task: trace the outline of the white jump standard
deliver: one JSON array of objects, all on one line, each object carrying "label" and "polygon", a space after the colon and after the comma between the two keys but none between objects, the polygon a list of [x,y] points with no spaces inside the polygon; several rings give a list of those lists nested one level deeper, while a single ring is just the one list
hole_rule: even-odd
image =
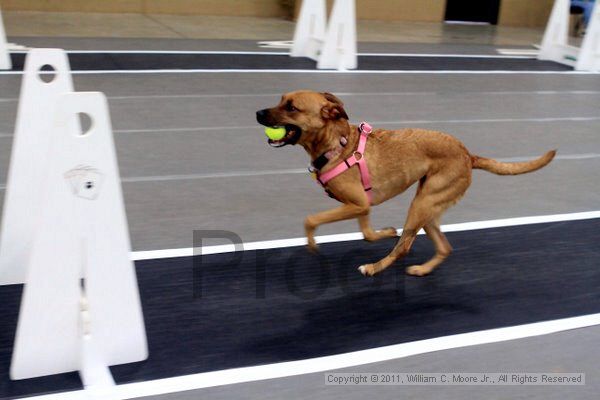
[{"label": "white jump standard", "polygon": [[1,10],[0,11],[0,70],[10,70],[12,67],[10,56],[8,50],[7,42],[4,28]]},{"label": "white jump standard", "polygon": [[555,0],[554,4],[545,32],[538,57],[541,60],[550,60],[574,67],[578,71],[600,71],[600,6],[596,3],[590,19],[580,48],[575,47],[568,44],[569,28],[570,4],[570,0]]},{"label": "white jump standard", "polygon": [[307,57],[312,59],[318,61],[321,48],[325,39],[326,23],[326,5],[325,0],[303,0],[298,21],[296,25],[291,52],[291,57]]},{"label": "white jump standard", "polygon": [[[48,152],[52,144],[51,128],[55,114],[56,105],[61,94],[74,91],[67,54],[57,49],[36,49],[29,52],[26,58],[17,113],[17,117],[4,202],[0,241],[0,285],[25,283],[26,279],[26,266],[31,250],[31,245],[45,201],[42,188],[45,186],[46,168],[48,161]],[[44,82],[39,70],[45,65],[52,65],[56,74],[50,82]]]},{"label": "white jump standard", "polygon": [[[24,379],[79,370],[83,385],[94,393],[105,394],[113,390],[114,383],[108,366],[141,361],[148,355],[146,334],[134,266],[130,258],[131,247],[107,102],[104,94],[97,92],[74,92],[65,51],[55,49],[35,49],[27,57],[10,168],[3,222],[0,284],[25,283],[21,304],[10,370],[11,379]],[[56,76],[47,84],[41,79],[40,68],[45,65],[53,66]],[[88,132],[82,132],[78,114],[87,114],[92,122]],[[21,247],[18,238],[32,237]],[[16,229],[16,221],[26,221],[22,229]],[[39,212],[29,215],[36,208]]]},{"label": "white jump standard", "polygon": [[304,0],[301,9],[299,18],[296,26],[291,54],[292,57],[307,57],[317,61],[318,69],[333,69],[344,70],[357,68],[356,19],[355,0],[335,0],[330,18],[326,27],[326,0]]}]

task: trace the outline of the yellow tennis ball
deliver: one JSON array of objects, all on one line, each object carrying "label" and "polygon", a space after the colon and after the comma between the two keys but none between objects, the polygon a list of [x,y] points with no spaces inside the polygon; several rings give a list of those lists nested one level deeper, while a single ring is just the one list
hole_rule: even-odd
[{"label": "yellow tennis ball", "polygon": [[285,127],[265,127],[264,131],[267,137],[272,140],[280,140],[285,137],[286,133],[286,131]]}]

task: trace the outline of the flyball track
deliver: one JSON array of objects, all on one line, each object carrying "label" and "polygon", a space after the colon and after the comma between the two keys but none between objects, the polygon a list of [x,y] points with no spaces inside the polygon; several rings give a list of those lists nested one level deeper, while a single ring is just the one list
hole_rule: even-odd
[{"label": "flyball track", "polygon": [[[324,244],[318,257],[299,247],[141,261],[136,262],[151,356],[146,362],[110,368],[118,384],[232,368],[304,359],[463,333],[596,313],[600,312],[600,247],[598,243],[599,219],[592,219],[447,233],[456,252],[432,275],[424,278],[407,277],[403,272],[405,267],[426,260],[433,252],[426,236],[419,236],[409,256],[375,278],[365,278],[356,271],[357,266],[384,256],[394,244],[392,240],[370,243],[360,241]],[[22,285],[0,286],[0,399],[81,388],[77,373],[10,382],[8,372]]]},{"label": "flyball track", "polygon": [[[68,54],[72,71],[97,71],[118,70],[122,71],[151,70],[193,70],[197,69],[220,70],[312,70],[316,68],[316,62],[306,58],[292,58],[287,55],[222,54],[166,53],[77,53]],[[526,58],[515,58],[445,57],[430,57],[392,56],[358,56],[358,70],[454,70],[477,71],[503,70],[508,71],[569,71],[573,68],[553,62]],[[25,54],[21,53],[12,53],[13,70],[22,70]]]}]

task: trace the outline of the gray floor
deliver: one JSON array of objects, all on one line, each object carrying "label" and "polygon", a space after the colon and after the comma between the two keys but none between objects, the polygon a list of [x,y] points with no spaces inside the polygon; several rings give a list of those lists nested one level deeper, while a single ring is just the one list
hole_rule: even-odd
[{"label": "gray floor", "polygon": [[405,359],[365,365],[331,372],[356,373],[401,373],[489,372],[552,372],[557,373],[584,372],[586,376],[586,386],[333,386],[325,385],[325,372],[286,378],[217,387],[168,395],[148,397],[144,400],[241,399],[261,399],[265,400],[290,399],[362,399],[372,397],[379,399],[440,399],[449,400],[480,399],[542,399],[546,400],[581,399],[596,399],[599,388],[600,366],[596,351],[600,328],[596,327],[513,341],[449,350],[410,357]]},{"label": "gray floor", "polygon": [[[150,40],[143,38],[138,39],[132,38],[108,38],[32,37],[8,37],[9,41],[28,47],[56,47],[68,50],[147,50],[162,51],[166,49],[173,51],[260,51],[284,52],[287,50],[281,48],[259,47],[256,40],[176,39],[158,38]],[[496,46],[476,43],[467,45],[463,43],[397,43],[362,42],[358,44],[358,51],[368,53],[380,52],[391,53],[419,53],[442,54],[482,54],[497,55]],[[532,40],[531,45],[506,45],[502,47],[512,49],[535,49]],[[287,33],[276,39],[289,41],[292,37]]]},{"label": "gray floor", "polygon": [[[500,177],[476,171],[473,184],[465,199],[446,214],[444,223],[597,210],[600,203],[598,172],[600,168],[600,81],[597,75],[364,75],[252,74],[213,74],[75,75],[76,89],[104,91],[109,98],[128,215],[134,250],[150,250],[191,246],[193,229],[223,229],[236,232],[246,241],[285,238],[302,236],[302,220],[306,215],[335,205],[303,171],[309,160],[300,148],[271,149],[254,118],[254,111],[274,104],[282,92],[302,88],[331,91],[340,94],[353,121],[365,120],[382,127],[418,126],[450,132],[460,138],[474,154],[503,158],[536,156],[551,148],[559,148],[559,158],[543,171],[517,177]],[[530,339],[435,353],[359,368],[351,371],[547,371],[586,371],[588,383],[585,387],[472,388],[386,387],[342,388],[324,386],[322,374],[223,387],[162,397],[167,398],[346,398],[439,398],[456,399],[468,397],[499,398],[593,398],[598,388],[599,328],[590,328]],[[0,182],[5,183],[17,105],[20,76],[0,75]],[[407,193],[372,211],[374,226],[401,225],[411,194]],[[320,234],[357,231],[354,221],[322,227]]]},{"label": "gray floor", "polygon": [[[557,147],[560,157],[549,167],[534,174],[515,177],[500,177],[477,171],[468,195],[444,216],[444,223],[595,210],[600,202],[600,189],[595,171],[600,167],[598,132],[599,120],[600,83],[596,76],[537,75],[471,75],[325,76],[286,74],[207,74],[153,75],[79,75],[74,78],[77,90],[101,90],[109,97],[134,250],[150,250],[191,246],[193,229],[226,229],[236,232],[246,241],[251,241],[302,236],[302,221],[307,214],[332,207],[336,203],[327,197],[304,170],[309,160],[301,148],[271,149],[253,115],[257,109],[275,104],[282,92],[299,88],[327,90],[340,94],[353,121],[366,120],[376,126],[391,127],[416,126],[447,131],[459,137],[474,154],[503,158],[536,156]],[[5,182],[17,100],[0,101],[0,181]],[[374,226],[401,225],[411,194],[407,193],[373,210]],[[0,76],[0,92],[3,98],[17,98],[20,76]],[[319,234],[357,231],[355,222],[343,222],[323,227]],[[216,174],[230,174],[226,177],[209,177]],[[581,117],[597,120],[575,120]]]}]

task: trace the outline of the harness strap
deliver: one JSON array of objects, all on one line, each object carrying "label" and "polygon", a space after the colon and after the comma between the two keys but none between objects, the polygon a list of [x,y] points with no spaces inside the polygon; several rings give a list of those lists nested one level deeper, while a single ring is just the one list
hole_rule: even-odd
[{"label": "harness strap", "polygon": [[330,170],[326,172],[317,174],[317,181],[324,187],[332,179],[349,169],[356,164],[358,164],[362,183],[370,204],[372,202],[371,183],[367,163],[366,164],[365,152],[368,136],[372,131],[372,127],[364,121],[358,127],[360,134],[359,142],[356,150],[352,155]]}]

